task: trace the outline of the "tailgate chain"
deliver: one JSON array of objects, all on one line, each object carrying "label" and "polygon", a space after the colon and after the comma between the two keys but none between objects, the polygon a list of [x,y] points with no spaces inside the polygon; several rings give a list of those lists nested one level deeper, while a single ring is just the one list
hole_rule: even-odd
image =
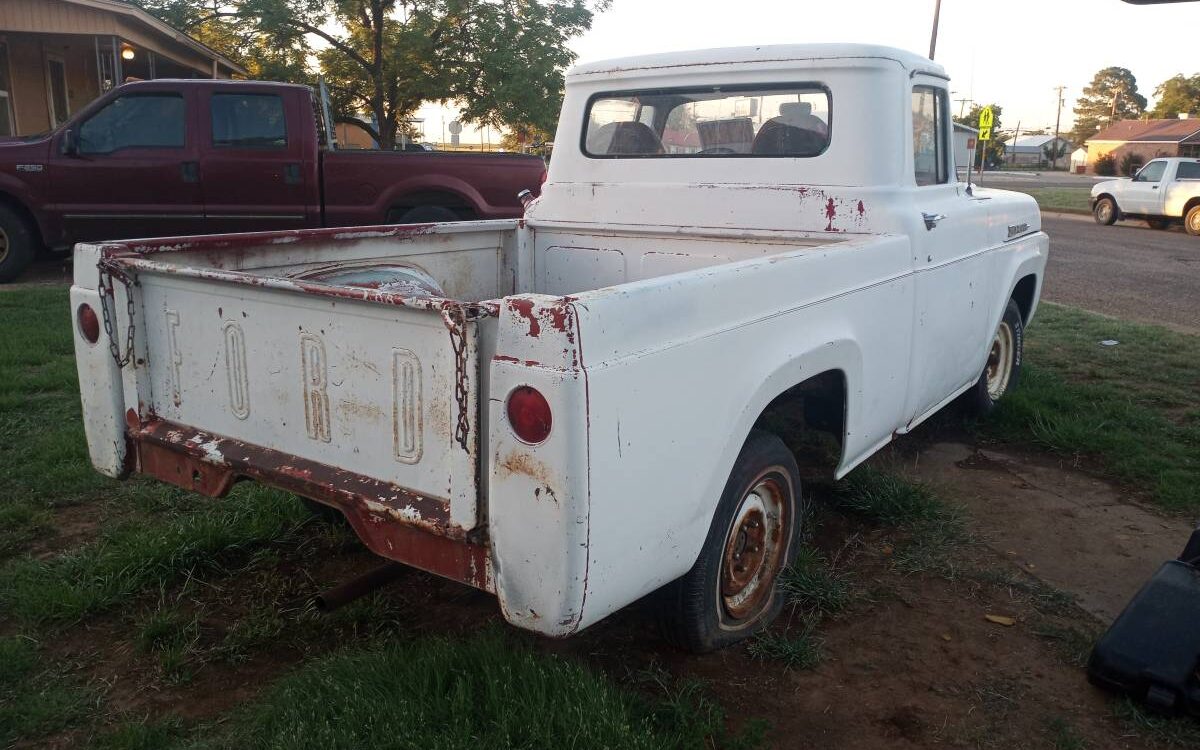
[{"label": "tailgate chain", "polygon": [[[107,258],[102,258],[98,264],[99,276],[98,289],[104,328],[108,341],[110,353],[119,368],[123,368],[132,361],[135,349],[135,312],[132,286],[137,283],[115,262]],[[119,279],[126,292],[126,311],[128,322],[126,333],[126,350],[123,356],[120,351],[120,347],[114,334],[115,324],[115,314],[110,311],[109,298],[115,303],[115,292],[114,279]]]},{"label": "tailgate chain", "polygon": [[470,429],[470,423],[468,411],[467,342],[467,315],[463,305],[449,304],[442,308],[442,318],[449,332],[451,344],[455,360],[455,379],[454,394],[458,411],[457,423],[455,429],[455,439],[464,450],[470,451],[468,441]]}]

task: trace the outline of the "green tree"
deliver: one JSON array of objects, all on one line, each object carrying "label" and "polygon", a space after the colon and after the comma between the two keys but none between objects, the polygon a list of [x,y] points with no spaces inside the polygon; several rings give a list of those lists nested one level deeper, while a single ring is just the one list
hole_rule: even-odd
[{"label": "green tree", "polygon": [[292,34],[269,34],[256,26],[244,24],[237,16],[236,7],[224,0],[130,0],[136,5],[241,65],[247,70],[251,78],[292,82],[311,82],[314,78],[308,68],[307,60],[312,51],[303,38]]},{"label": "green tree", "polygon": [[1067,145],[1056,141],[1052,141],[1045,145],[1042,150],[1044,158],[1043,161],[1047,163],[1055,163],[1065,157],[1067,152]]},{"label": "green tree", "polygon": [[[995,104],[991,104],[994,118],[993,125],[992,140],[986,142],[986,152],[981,141],[977,144],[974,159],[974,166],[978,167],[981,154],[986,153],[985,164],[993,165],[1002,162],[1007,148],[1006,143],[1010,136],[1000,132],[1001,126],[1002,106]],[[966,125],[972,128],[978,128],[979,118],[983,105],[975,104],[965,116],[953,118],[955,122]]]},{"label": "green tree", "polygon": [[1069,139],[1076,143],[1082,143],[1113,122],[1124,119],[1135,119],[1141,116],[1147,105],[1147,99],[1139,93],[1135,76],[1128,69],[1114,66],[1102,69],[1096,73],[1090,85],[1085,87],[1074,108],[1075,124]]},{"label": "green tree", "polygon": [[455,100],[463,106],[463,120],[480,124],[532,127],[545,132],[552,131],[562,95],[563,69],[575,59],[567,42],[589,28],[595,13],[607,7],[610,0],[218,0],[220,14],[256,30],[261,35],[300,48],[312,46],[330,88],[331,98],[338,120],[365,113],[370,116],[374,133],[382,148],[391,148],[405,130],[407,120],[422,102]]},{"label": "green tree", "polygon": [[1165,81],[1155,89],[1156,102],[1151,114],[1155,118],[1175,118],[1181,113],[1197,113],[1200,109],[1200,72],[1189,77],[1179,74]]}]

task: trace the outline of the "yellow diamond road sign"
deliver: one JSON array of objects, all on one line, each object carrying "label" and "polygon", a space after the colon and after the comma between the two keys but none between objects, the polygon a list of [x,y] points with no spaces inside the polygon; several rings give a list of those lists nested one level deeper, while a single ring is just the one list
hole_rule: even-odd
[{"label": "yellow diamond road sign", "polygon": [[980,132],[978,140],[987,141],[991,140],[994,120],[994,113],[992,108],[989,106],[984,108],[980,111],[978,123]]}]

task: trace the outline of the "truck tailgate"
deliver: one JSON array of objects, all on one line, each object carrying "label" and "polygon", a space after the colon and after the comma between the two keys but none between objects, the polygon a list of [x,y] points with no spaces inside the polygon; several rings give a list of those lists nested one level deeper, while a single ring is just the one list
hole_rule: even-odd
[{"label": "truck tailgate", "polygon": [[[174,478],[159,463],[165,449],[224,469],[225,484],[236,476],[254,477],[341,506],[348,500],[366,504],[365,510],[456,537],[477,526],[478,436],[476,325],[471,306],[437,298],[411,299],[380,292],[159,263],[139,257],[117,260],[121,270],[137,276],[134,288],[137,365],[123,368],[125,404],[138,403],[138,456],[142,470],[212,495],[225,492],[201,471]],[[115,339],[125,342],[124,287],[116,281]]]}]

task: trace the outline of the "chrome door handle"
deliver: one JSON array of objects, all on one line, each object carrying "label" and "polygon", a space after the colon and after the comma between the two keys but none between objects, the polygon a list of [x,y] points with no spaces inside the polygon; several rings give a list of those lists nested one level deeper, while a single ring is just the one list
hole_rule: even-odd
[{"label": "chrome door handle", "polygon": [[938,224],[938,223],[947,218],[945,215],[927,213],[923,212],[922,215],[926,229],[929,230],[933,230]]}]

